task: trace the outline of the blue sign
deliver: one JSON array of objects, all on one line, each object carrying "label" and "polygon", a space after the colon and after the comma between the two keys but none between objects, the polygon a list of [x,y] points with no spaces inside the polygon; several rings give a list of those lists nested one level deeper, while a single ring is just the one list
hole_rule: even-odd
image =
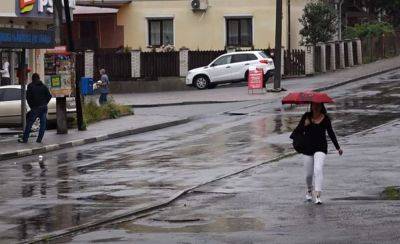
[{"label": "blue sign", "polygon": [[49,48],[53,48],[55,45],[55,36],[54,31],[44,30],[21,29],[5,28],[0,28],[0,48],[21,48],[32,49]]}]

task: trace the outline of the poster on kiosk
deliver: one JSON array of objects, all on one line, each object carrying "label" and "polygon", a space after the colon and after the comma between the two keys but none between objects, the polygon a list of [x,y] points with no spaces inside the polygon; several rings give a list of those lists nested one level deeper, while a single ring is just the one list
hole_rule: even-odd
[{"label": "poster on kiosk", "polygon": [[45,57],[45,83],[48,87],[53,97],[67,97],[72,95],[75,84],[75,63],[74,56],[71,52],[67,52],[65,47],[57,47],[54,49],[50,49],[46,50]]}]

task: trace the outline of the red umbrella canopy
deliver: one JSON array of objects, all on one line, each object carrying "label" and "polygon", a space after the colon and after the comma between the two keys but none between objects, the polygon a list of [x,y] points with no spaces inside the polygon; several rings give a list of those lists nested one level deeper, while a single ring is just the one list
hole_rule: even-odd
[{"label": "red umbrella canopy", "polygon": [[314,102],[315,103],[334,103],[333,99],[329,97],[326,93],[316,92],[306,91],[308,92],[298,92],[290,93],[282,99],[282,104],[305,104]]}]

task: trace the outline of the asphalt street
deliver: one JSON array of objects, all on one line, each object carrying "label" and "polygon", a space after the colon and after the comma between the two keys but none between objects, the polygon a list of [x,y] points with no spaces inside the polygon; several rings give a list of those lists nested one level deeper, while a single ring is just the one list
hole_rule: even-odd
[{"label": "asphalt street", "polygon": [[[277,100],[269,102],[258,101],[223,104],[194,105],[135,109],[136,114],[146,114],[196,116],[195,120],[187,124],[157,131],[55,152],[44,155],[47,172],[40,169],[35,156],[0,162],[0,242],[9,243],[29,240],[35,237],[44,237],[65,229],[135,211],[164,202],[181,191],[269,160],[292,151],[288,136],[307,107],[283,107]],[[267,241],[279,243],[307,243],[307,240],[318,241],[326,235],[330,243],[354,241],[356,236],[362,236],[363,231],[347,232],[345,236],[335,235],[342,233],[331,225],[351,224],[353,228],[363,226],[368,233],[373,233],[374,218],[381,215],[398,217],[387,221],[399,226],[398,202],[383,202],[343,201],[337,206],[330,196],[323,210],[308,206],[297,211],[292,210],[302,205],[303,196],[300,158],[296,156],[273,163],[274,167],[267,165],[231,178],[203,186],[165,209],[161,209],[146,218],[92,229],[53,241],[80,243],[92,242],[129,243],[263,243]],[[400,119],[400,70],[354,83],[328,91],[337,103],[328,106],[340,142],[344,144],[345,154],[355,151],[359,161],[364,161],[363,155],[369,153],[376,157],[369,160],[396,166],[395,150],[389,146],[396,142],[398,124],[388,124],[381,133],[362,137],[354,134]],[[360,189],[364,171],[354,165],[349,172],[343,168],[344,175],[354,175],[354,181],[342,182],[339,174],[336,178],[345,188],[331,189],[328,177],[326,194],[339,198],[349,196],[345,189]],[[387,178],[382,172],[380,181],[372,180],[365,187],[374,183],[378,186],[374,191],[393,183],[393,175],[397,177],[398,167]],[[351,222],[351,209],[360,210],[369,220],[368,225],[355,221]],[[392,231],[377,233],[383,240],[393,244],[396,239],[382,238]],[[312,223],[301,217],[313,215],[318,221]],[[309,231],[326,234],[309,238]],[[379,142],[364,148],[364,142]],[[296,239],[288,233],[297,233],[300,239]],[[326,226],[325,232],[320,231],[319,226]],[[348,218],[333,218],[345,214]]]}]

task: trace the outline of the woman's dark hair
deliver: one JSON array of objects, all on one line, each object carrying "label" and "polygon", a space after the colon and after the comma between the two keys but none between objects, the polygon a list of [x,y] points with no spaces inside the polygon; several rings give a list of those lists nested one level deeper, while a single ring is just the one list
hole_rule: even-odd
[{"label": "woman's dark hair", "polygon": [[[324,104],[325,103],[321,103],[321,113],[326,116],[328,116],[327,110]],[[312,104],[310,104],[310,113],[312,116]]]},{"label": "woman's dark hair", "polygon": [[32,83],[37,83],[41,82],[40,79],[40,78],[39,74],[35,73],[32,75]]}]

